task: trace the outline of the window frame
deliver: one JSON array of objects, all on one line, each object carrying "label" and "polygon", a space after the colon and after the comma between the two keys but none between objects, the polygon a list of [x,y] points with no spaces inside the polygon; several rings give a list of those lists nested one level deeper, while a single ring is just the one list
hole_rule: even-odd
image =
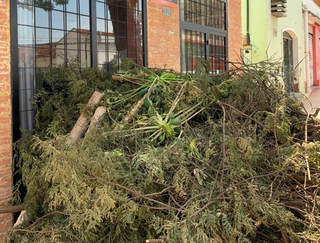
[{"label": "window frame", "polygon": [[[182,4],[183,1],[190,1],[188,0],[180,0],[179,4],[180,20],[180,44],[181,62],[180,64],[181,68],[181,72],[183,72],[182,70],[184,69],[183,64],[183,54],[184,56],[183,49],[183,30],[187,30],[201,32],[205,34],[206,49],[205,51],[206,55],[205,59],[210,60],[209,48],[208,46],[209,34],[213,35],[220,36],[225,38],[225,46],[226,60],[225,58],[226,63],[225,67],[227,71],[229,66],[228,63],[228,4],[227,0],[217,0],[224,3],[225,3],[225,30],[208,26],[193,23],[182,20],[183,11]],[[190,71],[193,73],[194,71],[195,70]],[[214,70],[212,70],[212,73],[214,73]]]}]

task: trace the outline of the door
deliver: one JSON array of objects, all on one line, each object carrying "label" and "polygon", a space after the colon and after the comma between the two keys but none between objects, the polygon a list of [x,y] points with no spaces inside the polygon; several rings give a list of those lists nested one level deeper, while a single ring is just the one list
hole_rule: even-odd
[{"label": "door", "polygon": [[294,79],[293,60],[293,40],[289,33],[285,32],[283,34],[283,73],[284,85],[286,92],[290,94],[293,93],[294,83]]}]

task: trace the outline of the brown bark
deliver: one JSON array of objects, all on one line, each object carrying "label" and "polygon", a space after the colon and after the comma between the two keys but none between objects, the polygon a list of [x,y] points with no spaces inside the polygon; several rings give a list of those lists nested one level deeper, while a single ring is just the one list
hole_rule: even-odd
[{"label": "brown bark", "polygon": [[[68,139],[66,143],[69,144],[71,144],[77,140],[84,135],[86,129],[87,129],[90,119],[85,116],[81,114],[73,128]],[[95,91],[88,102],[86,107],[92,107],[99,104],[104,94],[97,91]]]},{"label": "brown bark", "polygon": [[13,206],[0,206],[0,214],[13,213],[23,211],[25,209],[24,206],[25,205],[17,205]]},{"label": "brown bark", "polygon": [[146,99],[149,94],[149,92],[147,92],[137,103],[130,112],[127,113],[124,119],[124,124],[126,124],[130,123],[133,119],[133,118],[139,111],[143,105],[144,104],[144,100]]},{"label": "brown bark", "polygon": [[139,74],[141,75],[136,75],[132,77],[122,76],[116,75],[112,75],[112,79],[115,81],[124,81],[133,83],[141,85],[145,83],[144,82],[138,79],[145,77],[146,77],[146,74]]},{"label": "brown bark", "polygon": [[102,106],[101,106],[97,108],[91,120],[88,130],[86,134],[90,133],[94,127],[96,127],[100,122],[104,116],[106,112],[106,107]]}]

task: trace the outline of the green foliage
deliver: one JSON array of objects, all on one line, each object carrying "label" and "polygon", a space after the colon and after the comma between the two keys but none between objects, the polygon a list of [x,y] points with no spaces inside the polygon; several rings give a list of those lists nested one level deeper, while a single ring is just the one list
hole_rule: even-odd
[{"label": "green foliage", "polygon": [[[33,100],[38,109],[34,137],[26,137],[17,144],[19,151],[19,165],[27,191],[24,203],[27,208],[27,218],[22,225],[8,232],[7,242],[143,242],[147,239],[164,238],[166,243],[208,243],[317,242],[319,225],[318,183],[320,143],[301,143],[305,136],[304,125],[307,116],[301,112],[301,104],[280,90],[277,77],[253,66],[218,79],[206,76],[204,80],[180,77],[175,74],[156,70],[141,69],[148,74],[141,87],[127,82],[115,82],[104,72],[97,70],[79,70],[74,67],[53,70],[45,76],[46,87],[39,92]],[[101,124],[74,145],[66,145],[67,135],[94,90],[104,91],[105,95],[102,102],[107,108],[107,113]],[[122,124],[123,118],[141,98],[138,91],[148,89],[143,95],[148,95],[149,107],[142,107],[136,115],[133,124]],[[302,182],[297,180],[307,174],[307,164],[313,179]],[[307,135],[315,139],[320,135],[310,131]],[[83,111],[89,116],[93,111]],[[163,135],[168,139],[157,139]],[[180,128],[178,137],[175,129]],[[314,125],[312,118],[308,124]]]}]

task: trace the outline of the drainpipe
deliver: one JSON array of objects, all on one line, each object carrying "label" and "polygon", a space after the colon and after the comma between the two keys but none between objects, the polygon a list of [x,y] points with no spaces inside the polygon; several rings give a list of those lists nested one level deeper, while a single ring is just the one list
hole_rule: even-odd
[{"label": "drainpipe", "polygon": [[246,8],[247,6],[247,12],[246,10],[247,17],[246,15],[247,19],[247,30],[246,39],[247,45],[250,45],[250,41],[249,26],[249,0],[247,0],[247,4]]},{"label": "drainpipe", "polygon": [[307,86],[305,91],[309,94],[311,93],[310,80],[310,74],[309,59],[308,34],[308,8],[307,4],[303,4],[302,8],[303,12],[304,30],[304,40],[305,64],[305,74],[306,86]]}]

